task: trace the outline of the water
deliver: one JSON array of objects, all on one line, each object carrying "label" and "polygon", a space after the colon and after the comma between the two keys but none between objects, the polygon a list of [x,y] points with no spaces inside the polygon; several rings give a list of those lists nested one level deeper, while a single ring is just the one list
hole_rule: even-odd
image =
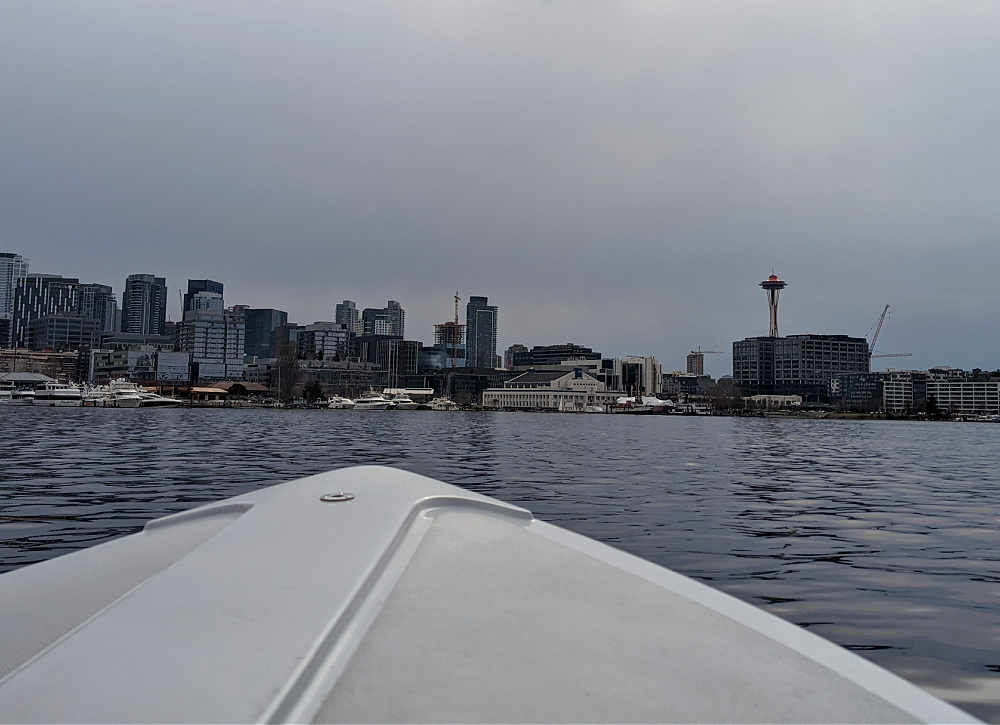
[{"label": "water", "polygon": [[386,464],[418,472],[529,508],[540,518],[603,541],[706,582],[851,649],[986,720],[1000,721],[1000,427],[991,424],[473,413],[167,409],[63,409],[0,407],[0,572],[139,530],[146,520],[298,477],[352,464]]}]

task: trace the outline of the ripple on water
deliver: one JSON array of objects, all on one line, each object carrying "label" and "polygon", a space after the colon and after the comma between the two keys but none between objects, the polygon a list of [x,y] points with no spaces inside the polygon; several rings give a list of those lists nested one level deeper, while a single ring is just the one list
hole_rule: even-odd
[{"label": "ripple on water", "polygon": [[0,570],[8,570],[139,530],[147,520],[264,486],[349,465],[381,463],[424,474],[525,507],[544,519],[695,577],[831,639],[990,720],[1000,720],[1000,549],[997,427],[896,422],[412,412],[357,415],[349,411],[28,409],[0,409]]}]

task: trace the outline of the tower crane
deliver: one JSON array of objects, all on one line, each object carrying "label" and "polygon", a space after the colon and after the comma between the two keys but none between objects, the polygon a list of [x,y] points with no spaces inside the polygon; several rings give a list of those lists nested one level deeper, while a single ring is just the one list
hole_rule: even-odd
[{"label": "tower crane", "polygon": [[913,353],[885,353],[875,354],[874,350],[877,339],[883,324],[889,312],[890,307],[887,303],[878,320],[870,346],[870,359],[883,358],[908,357],[913,356]]},{"label": "tower crane", "polygon": [[704,354],[725,354],[721,351],[703,350],[699,345],[696,351],[691,351],[688,358],[687,372],[702,375],[704,374]]},{"label": "tower crane", "polygon": [[886,304],[884,309],[879,318],[870,346],[870,350],[874,352],[875,345],[882,326],[888,313],[890,308],[889,304]]}]

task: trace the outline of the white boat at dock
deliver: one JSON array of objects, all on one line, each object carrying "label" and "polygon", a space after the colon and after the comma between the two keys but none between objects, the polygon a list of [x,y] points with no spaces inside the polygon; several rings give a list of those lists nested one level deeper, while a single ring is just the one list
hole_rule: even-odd
[{"label": "white boat at dock", "polygon": [[354,410],[385,410],[392,407],[392,401],[386,398],[372,389],[368,393],[355,401]]},{"label": "white boat at dock", "polygon": [[0,404],[5,405],[34,405],[35,393],[34,389],[11,388],[0,389]]},{"label": "white boat at dock", "polygon": [[328,399],[328,403],[327,407],[331,409],[353,409],[355,406],[355,402],[349,398],[338,396],[332,396]]},{"label": "white boat at dock", "polygon": [[34,404],[53,407],[79,407],[83,405],[83,390],[80,386],[55,382],[48,382],[36,387],[34,391]]},{"label": "white boat at dock", "polygon": [[142,532],[0,575],[0,722],[975,722],[974,718],[859,656],[772,614],[630,554],[536,519],[528,510],[405,471],[370,466],[342,469],[263,489],[149,522]]},{"label": "white boat at dock", "polygon": [[419,405],[414,401],[405,393],[397,393],[391,399],[394,409],[401,410],[415,410]]},{"label": "white boat at dock", "polygon": [[433,399],[428,403],[428,407],[432,410],[439,411],[455,411],[461,409],[454,401],[447,397],[439,397]]},{"label": "white boat at dock", "polygon": [[87,404],[104,407],[127,408],[138,408],[141,404],[144,391],[136,384],[131,382],[124,378],[110,380],[109,385],[92,388],[85,397]]}]

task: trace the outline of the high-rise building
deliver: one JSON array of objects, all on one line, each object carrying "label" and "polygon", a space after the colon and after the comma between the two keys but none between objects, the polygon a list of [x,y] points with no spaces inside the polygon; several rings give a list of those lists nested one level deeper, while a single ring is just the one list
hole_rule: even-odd
[{"label": "high-rise building", "polygon": [[519,367],[541,365],[557,365],[571,359],[582,360],[602,360],[601,352],[595,352],[590,348],[571,343],[543,346],[534,346],[531,350],[515,351],[512,355],[512,365]]},{"label": "high-rise building", "polygon": [[166,317],[167,293],[165,278],[144,274],[135,274],[128,276],[122,302],[122,315],[121,332],[148,335],[164,335]]},{"label": "high-rise building", "polygon": [[287,325],[288,317],[287,312],[274,309],[261,309],[247,308],[245,312],[246,324],[246,338],[245,355],[261,358],[272,358],[277,356],[274,346],[274,332],[277,327]]},{"label": "high-rise building", "polygon": [[55,315],[73,315],[77,313],[79,288],[79,280],[75,278],[67,278],[60,275],[29,274],[20,279],[15,290],[12,331],[12,346],[17,347],[31,347],[30,328],[33,322],[43,317]]},{"label": "high-rise building", "polygon": [[23,279],[28,273],[29,260],[17,254],[6,252],[0,252],[0,348],[10,347],[13,328],[14,304],[15,293],[19,280]]},{"label": "high-rise building", "polygon": [[503,358],[503,366],[508,369],[512,368],[514,364],[514,358],[516,354],[521,354],[530,353],[529,348],[521,344],[512,344],[505,352]]},{"label": "high-rise building", "polygon": [[217,294],[222,297],[224,293],[224,287],[223,283],[211,280],[205,279],[203,280],[188,280],[188,289],[183,299],[183,304],[182,317],[184,312],[192,309],[192,298],[200,292],[209,292]]},{"label": "high-rise building", "polygon": [[349,334],[343,325],[333,322],[324,322],[320,321],[306,326],[298,331],[297,338],[298,357],[302,359],[334,360],[338,357],[347,357],[349,350]]},{"label": "high-rise building", "polygon": [[390,325],[388,334],[397,337],[404,337],[405,321],[405,312],[398,301],[388,300],[385,311],[388,316]]},{"label": "high-rise building", "polygon": [[867,339],[841,335],[793,335],[785,337],[762,337],[748,338],[733,343],[733,379],[745,395],[766,394],[797,394],[813,400],[826,398],[830,379],[838,376],[870,372],[870,355]]},{"label": "high-rise building", "polygon": [[689,374],[699,375],[704,375],[704,353],[699,351],[695,352],[693,351],[687,355],[686,364],[686,372]]},{"label": "high-rise building", "polygon": [[483,296],[470,296],[467,306],[466,340],[467,346],[467,365],[475,367],[490,368],[496,368],[497,330],[497,306],[488,305],[488,298]]},{"label": "high-rise building", "polygon": [[357,335],[363,334],[363,328],[361,324],[360,316],[355,302],[350,300],[344,300],[343,302],[336,305],[335,314],[335,322],[343,326],[351,333]]},{"label": "high-rise building", "polygon": [[190,300],[191,308],[184,313],[184,320],[178,326],[178,343],[180,350],[192,353],[192,362],[197,365],[199,380],[242,380],[245,367],[244,359],[246,330],[246,319],[243,308],[238,306],[227,309],[220,294],[203,290],[193,294]]},{"label": "high-rise building", "polygon": [[361,312],[362,331],[363,335],[368,336],[374,335],[387,336],[391,334],[391,320],[389,312],[386,308],[366,308]]},{"label": "high-rise building", "polygon": [[81,284],[79,288],[77,308],[77,314],[86,319],[98,321],[100,333],[114,333],[117,314],[117,301],[112,287],[105,285],[92,283],[90,284]]}]

